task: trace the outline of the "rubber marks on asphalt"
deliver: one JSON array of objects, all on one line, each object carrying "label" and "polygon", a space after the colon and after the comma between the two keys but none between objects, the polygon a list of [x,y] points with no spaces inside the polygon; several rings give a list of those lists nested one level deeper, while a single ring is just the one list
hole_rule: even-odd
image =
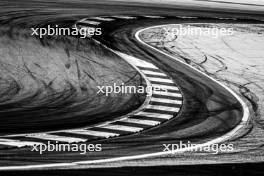
[{"label": "rubber marks on asphalt", "polygon": [[[134,20],[140,18],[144,18],[155,19],[164,18],[166,17],[158,16],[147,15],[143,16],[129,16],[121,15],[118,15],[114,16],[99,16],[84,18],[76,22],[75,26],[81,28],[94,28],[99,26],[103,24],[109,25],[109,22],[112,22],[118,20]],[[93,36],[89,36],[87,37],[91,37]]]},{"label": "rubber marks on asphalt", "polygon": [[[121,21],[126,21],[138,19],[157,19],[170,18],[170,16],[166,16],[148,15],[131,16],[129,15],[117,15],[113,16],[96,16],[92,17],[84,18],[76,22],[75,26],[79,27],[80,28],[92,28],[100,26],[104,24],[106,25],[104,26],[108,26],[112,23],[110,22]],[[190,18],[196,18],[196,17],[178,16],[174,16],[174,18],[183,18],[181,19]],[[91,37],[90,35],[89,37]]]},{"label": "rubber marks on asphalt", "polygon": [[123,118],[92,127],[69,130],[63,130],[54,132],[42,133],[28,134],[16,136],[16,135],[11,136],[7,136],[1,139],[0,140],[0,145],[6,145],[18,147],[31,146],[36,143],[45,143],[45,141],[56,141],[66,143],[74,143],[83,142],[96,139],[115,137],[121,135],[134,133],[142,131],[158,125],[176,116],[180,110],[182,103],[182,95],[179,89],[172,79],[168,75],[163,72],[157,67],[151,63],[125,54],[120,53],[119,55],[132,65],[137,68],[137,70],[143,74],[149,85],[149,86],[163,88],[167,91],[152,91],[152,94],[147,96],[150,96],[150,100],[146,106],[140,111],[128,117]]},{"label": "rubber marks on asphalt", "polygon": [[[41,133],[22,134],[16,135],[2,136],[0,139],[0,149],[4,146],[18,147],[31,146],[35,144],[45,143],[49,141],[51,142],[72,143],[77,143],[95,140],[98,139],[108,138],[131,134],[143,131],[149,129],[169,120],[174,117],[176,117],[180,110],[183,102],[182,94],[175,82],[165,73],[152,63],[120,52],[115,52],[121,57],[134,67],[146,80],[147,86],[152,87],[153,91],[147,95],[149,101],[143,105],[141,109],[132,114],[127,115],[101,124],[83,128],[68,130],[64,130]],[[97,20],[108,21],[113,19],[109,17],[107,18],[97,17],[99,18],[93,17]],[[87,19],[81,22],[97,25],[96,24]],[[158,91],[153,88],[161,88],[167,91]],[[126,16],[121,18],[127,18]]]}]

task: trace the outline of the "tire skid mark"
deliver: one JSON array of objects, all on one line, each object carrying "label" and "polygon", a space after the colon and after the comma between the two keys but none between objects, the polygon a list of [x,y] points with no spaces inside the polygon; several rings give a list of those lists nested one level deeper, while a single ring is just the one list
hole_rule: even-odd
[{"label": "tire skid mark", "polygon": [[[181,108],[183,101],[183,97],[181,92],[178,87],[170,77],[152,63],[131,56],[108,48],[125,60],[139,72],[145,80],[148,86],[152,88],[150,92],[147,92],[147,97],[144,104],[139,109],[137,112],[133,112],[123,117],[114,119],[114,120],[105,122],[101,124],[88,127],[74,129],[54,131],[39,133],[35,133],[11,135],[1,136],[0,141],[0,145],[3,145],[15,147],[20,147],[31,146],[35,144],[42,144],[49,141],[53,142],[74,143],[86,142],[98,138],[96,139],[108,138],[131,134],[140,132],[158,125],[174,117],[176,117]],[[92,17],[79,20],[75,25],[77,27],[94,27],[95,25],[99,25],[104,22],[108,22],[117,19],[127,20],[136,19],[136,17],[124,16],[111,16],[109,17]],[[157,91],[152,89],[155,88],[159,88],[164,91]],[[158,96],[165,96],[165,98],[155,98],[156,94]]]}]

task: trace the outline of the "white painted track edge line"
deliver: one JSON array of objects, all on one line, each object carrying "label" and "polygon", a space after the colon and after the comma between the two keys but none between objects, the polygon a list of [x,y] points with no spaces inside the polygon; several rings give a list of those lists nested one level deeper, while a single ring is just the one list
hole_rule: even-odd
[{"label": "white painted track edge line", "polygon": [[28,146],[32,146],[38,144],[44,144],[40,142],[27,141],[23,141],[10,139],[0,139],[0,145],[2,145],[12,147],[19,147],[17,148]]}]

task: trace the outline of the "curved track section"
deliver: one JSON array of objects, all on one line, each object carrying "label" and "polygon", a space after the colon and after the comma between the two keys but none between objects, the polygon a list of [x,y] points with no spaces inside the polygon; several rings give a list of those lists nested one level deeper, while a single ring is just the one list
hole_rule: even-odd
[{"label": "curved track section", "polygon": [[[177,116],[179,112],[183,102],[182,98],[183,96],[179,88],[175,83],[175,78],[173,78],[153,63],[144,59],[140,59],[130,55],[114,50],[115,46],[114,49],[110,49],[133,66],[138,71],[142,74],[149,86],[165,88],[167,91],[163,92],[159,91],[154,91],[148,96],[148,100],[143,109],[130,116],[89,128],[77,129],[35,134],[29,134],[18,136],[12,136],[1,139],[3,143],[11,145],[21,146],[30,145],[34,143],[39,143],[48,140],[72,143],[83,142],[100,138],[118,137],[122,134],[127,135],[127,134],[136,133],[160,124]],[[235,126],[232,130],[225,134],[209,140],[201,140],[199,145],[192,147],[172,151],[162,152],[150,152],[142,154],[138,154],[116,157],[109,157],[101,159],[74,161],[70,163],[62,163],[38,165],[33,165],[23,166],[24,169],[30,169],[48,167],[61,167],[70,166],[74,167],[82,165],[101,163],[144,158],[164,155],[187,151],[197,148],[223,142],[231,138],[239,132],[249,120],[249,114],[248,109],[243,100],[230,89],[222,84],[188,65],[169,55],[165,54],[141,41],[139,33],[146,29],[141,29],[135,33],[135,38],[142,44],[160,53],[177,61],[177,63],[183,66],[194,70],[200,74],[208,80],[213,82],[228,92],[228,96],[232,96],[241,104],[243,117],[239,124]],[[124,16],[113,17],[98,17],[86,18],[78,21],[77,26],[81,23],[88,25],[87,27],[98,25],[105,21],[109,22],[115,20],[112,18],[121,18],[127,20],[137,19],[136,17]],[[8,167],[3,167],[0,169],[22,169],[20,166],[10,166]],[[123,138],[117,139],[117,141],[128,140],[129,136]],[[173,134],[175,133],[169,133],[165,137]],[[162,18],[160,17],[150,17],[153,18]],[[91,20],[95,18],[95,22]],[[106,47],[110,48],[106,43]],[[233,101],[236,101],[232,98]]]},{"label": "curved track section", "polygon": [[[140,18],[146,19],[165,18],[161,16],[146,16],[142,17],[130,16],[99,16],[86,18],[77,22],[77,25],[82,25],[82,27],[108,26],[109,33],[99,38],[92,38],[111,50],[131,64],[138,71],[142,74],[148,84],[154,87],[162,87],[166,89],[166,92],[154,91],[147,98],[147,104],[144,104],[144,108],[130,116],[90,128],[67,130],[55,132],[27,135],[7,137],[2,139],[3,142],[10,143],[19,141],[21,144],[29,139],[34,139],[29,141],[34,143],[50,140],[65,142],[87,142],[95,138],[102,139],[116,136],[116,138],[101,140],[105,146],[105,152],[100,155],[92,154],[80,159],[77,155],[73,158],[71,154],[61,155],[56,155],[60,160],[49,154],[43,164],[36,163],[19,166],[12,165],[0,168],[1,170],[18,169],[26,169],[60,167],[77,167],[81,165],[86,165],[109,162],[120,161],[165,155],[192,150],[192,149],[226,141],[238,134],[241,129],[246,125],[249,119],[249,115],[248,108],[240,97],[224,85],[177,59],[145,44],[139,37],[143,25],[140,23],[126,25],[128,21],[138,20]],[[161,152],[161,144],[175,142],[182,138],[189,139],[199,144],[194,147],[186,148],[173,151]],[[208,108],[207,104],[217,103],[221,108],[216,110]],[[10,154],[14,157],[20,150],[12,150]],[[195,104],[189,102],[198,102],[199,111],[193,111],[197,108]],[[110,23],[117,21],[121,22],[111,26]],[[199,90],[199,96],[195,94],[195,88]],[[31,160],[34,161],[38,156],[32,156]],[[197,132],[196,131],[199,127],[203,128]],[[144,146],[139,145],[144,141]],[[70,162],[64,163],[65,159]],[[215,134],[211,133],[215,130]],[[3,154],[6,157],[11,157]]]},{"label": "curved track section", "polygon": [[[43,133],[35,133],[21,134],[2,136],[0,139],[1,148],[17,147],[32,146],[41,144],[50,141],[55,143],[56,141],[64,143],[77,143],[89,141],[104,138],[116,137],[122,135],[126,135],[139,132],[150,128],[160,124],[174,117],[176,117],[182,105],[182,95],[178,87],[170,77],[157,67],[151,63],[116,51],[113,51],[134,67],[145,79],[147,87],[151,89],[148,93],[147,98],[143,105],[137,110],[125,116],[117,118],[114,120],[105,122],[94,126],[68,130],[51,131]],[[106,18],[98,17],[94,19],[106,20]],[[84,20],[79,20],[83,23],[88,23],[85,18]],[[88,21],[92,24],[98,24],[98,22]],[[120,17],[124,19],[129,17]]]}]

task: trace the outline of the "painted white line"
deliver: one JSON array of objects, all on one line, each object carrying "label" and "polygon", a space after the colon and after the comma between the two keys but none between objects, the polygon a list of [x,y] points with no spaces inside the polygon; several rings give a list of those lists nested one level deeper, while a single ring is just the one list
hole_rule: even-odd
[{"label": "painted white line", "polygon": [[172,107],[165,106],[155,105],[147,105],[146,108],[147,109],[162,110],[164,111],[177,112],[181,109],[180,108]]},{"label": "painted white line", "polygon": [[54,164],[49,164],[33,165],[17,166],[10,166],[0,167],[0,170],[27,170],[31,169],[46,168],[60,167],[61,165],[61,167],[72,166],[77,166],[77,163],[55,163],[57,164],[52,163]]},{"label": "painted white line", "polygon": [[101,137],[109,138],[110,137],[118,136],[121,134],[107,132],[99,131],[87,130],[82,129],[78,130],[69,130],[64,132],[66,132],[76,134],[87,135]]},{"label": "painted white line", "polygon": [[175,83],[170,79],[157,78],[148,76],[146,77],[151,81],[161,82],[166,83]]},{"label": "painted white line", "polygon": [[121,131],[136,132],[143,130],[143,128],[137,127],[133,127],[122,125],[115,125],[110,124],[103,126],[99,126],[97,127],[103,128],[115,130]]},{"label": "painted white line", "polygon": [[136,57],[130,56],[128,55],[123,53],[119,53],[120,56],[124,58],[126,58],[127,61],[132,64],[136,66],[144,67],[149,68],[159,69],[156,67],[156,66],[151,63],[145,61],[140,59],[134,58]]},{"label": "painted white line", "polygon": [[249,113],[249,109],[245,102],[233,91],[229,88],[223,84],[207,75],[199,70],[191,66],[172,56],[149,45],[141,40],[139,36],[139,35],[142,31],[147,30],[153,28],[167,26],[168,24],[167,25],[163,25],[150,27],[142,29],[136,32],[135,36],[138,41],[144,45],[149,47],[156,51],[176,60],[182,64],[191,68],[202,74],[210,79],[227,90],[239,101],[243,108],[243,116],[241,121],[239,125],[237,126],[232,130],[226,134],[222,136],[204,143],[203,144],[199,144],[193,147],[189,147],[180,149],[173,151],[159,152],[147,154],[138,155],[121,157],[112,158],[106,159],[102,159],[90,161],[85,161],[75,162],[75,164],[92,164],[109,162],[122,161],[126,160],[143,159],[150,157],[154,157],[159,156],[171,154],[180,153],[192,150],[196,150],[198,148],[209,146],[216,143],[220,143],[229,139],[244,127],[244,123],[248,122],[250,118]]},{"label": "painted white line", "polygon": [[175,86],[170,86],[158,84],[152,84],[152,87],[156,88],[160,88],[164,90],[177,90],[178,92],[179,88]]},{"label": "painted white line", "polygon": [[180,93],[174,93],[163,91],[152,91],[153,95],[155,94],[156,95],[161,95],[175,97],[182,97],[182,94]]},{"label": "painted white line", "polygon": [[164,103],[175,104],[179,105],[182,104],[182,101],[178,100],[174,100],[162,98],[153,98],[152,96],[151,101],[152,102],[157,102]]},{"label": "painted white line", "polygon": [[116,20],[111,18],[105,17],[91,17],[88,19],[92,19],[104,21],[113,21]]},{"label": "painted white line", "polygon": [[18,147],[31,146],[38,144],[37,145],[43,144],[38,142],[24,141],[9,139],[0,139],[0,145],[5,145]]},{"label": "painted white line", "polygon": [[118,16],[111,16],[115,18],[126,19],[136,19],[136,17],[129,16],[125,16],[122,15]]},{"label": "painted white line", "polygon": [[148,120],[134,119],[129,118],[120,120],[122,122],[133,123],[137,124],[141,124],[145,125],[154,126],[160,124],[160,123],[161,122],[152,120]]},{"label": "painted white line", "polygon": [[162,76],[168,76],[165,74],[160,72],[156,72],[147,70],[140,70],[145,74],[155,75]]},{"label": "painted white line", "polygon": [[[231,89],[220,82],[209,76],[201,71],[190,65],[173,56],[162,51],[142,41],[139,36],[141,32],[147,30],[155,28],[160,27],[168,26],[170,24],[168,24],[164,25],[154,26],[142,29],[136,32],[135,36],[138,41],[142,44],[156,51],[165,55],[170,58],[171,58],[184,65],[196,71],[206,77],[220,86],[224,88],[234,96],[238,101],[241,105],[243,109],[243,116],[239,125],[237,125],[234,129],[222,136],[204,143],[202,144],[196,145],[196,147],[192,147],[180,150],[178,150],[170,152],[161,152],[143,155],[134,156],[128,157],[131,159],[136,159],[148,157],[164,155],[169,154],[191,150],[202,147],[211,145],[216,143],[220,143],[226,141],[231,138],[237,133],[249,122],[250,118],[249,108],[248,107],[246,103],[241,99],[239,95],[238,95]],[[119,160],[123,160],[121,159],[119,158]]]},{"label": "painted white line", "polygon": [[143,17],[152,18],[156,18],[160,19],[161,18],[166,18],[161,16],[156,16],[148,15]]},{"label": "painted white line", "polygon": [[79,22],[91,25],[98,25],[102,22],[93,21],[85,19],[86,20],[83,20],[79,21]]},{"label": "painted white line", "polygon": [[24,137],[27,137],[46,140],[51,140],[63,142],[73,143],[74,142],[84,142],[88,140],[86,139],[81,138],[69,137],[63,136],[53,135],[44,133],[41,133],[37,134],[29,134]]},{"label": "painted white line", "polygon": [[174,115],[166,114],[155,113],[147,112],[140,112],[134,115],[146,116],[147,117],[158,118],[163,119],[167,119],[167,120],[172,118],[173,116]]}]

